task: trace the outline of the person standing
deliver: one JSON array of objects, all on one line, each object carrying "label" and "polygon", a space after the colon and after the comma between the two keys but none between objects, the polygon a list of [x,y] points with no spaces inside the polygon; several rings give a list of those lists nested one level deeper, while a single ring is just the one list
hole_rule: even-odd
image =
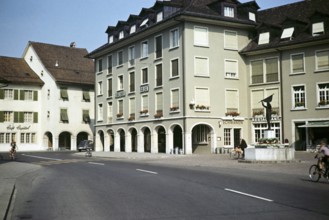
[{"label": "person standing", "polygon": [[246,157],[245,156],[245,148],[247,148],[247,144],[245,140],[241,138],[240,141],[240,145],[239,145],[242,151],[242,158]]},{"label": "person standing", "polygon": [[15,141],[12,141],[10,145],[11,147],[10,151],[9,152],[9,156],[12,160],[16,160],[15,159],[16,150],[17,146]]}]

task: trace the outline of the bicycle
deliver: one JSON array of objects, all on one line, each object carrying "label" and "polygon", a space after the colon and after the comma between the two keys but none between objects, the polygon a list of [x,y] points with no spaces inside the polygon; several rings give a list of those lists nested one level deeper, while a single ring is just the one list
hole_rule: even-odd
[{"label": "bicycle", "polygon": [[87,148],[85,154],[86,157],[92,157],[92,149],[91,148]]},{"label": "bicycle", "polygon": [[321,177],[322,176],[327,179],[328,182],[329,180],[328,174],[329,170],[328,164],[325,164],[325,168],[322,170],[320,169],[320,165],[322,157],[321,158],[320,153],[317,153],[314,158],[318,159],[317,160],[317,164],[314,164],[310,166],[309,171],[309,178],[314,182],[318,182]]},{"label": "bicycle", "polygon": [[11,160],[15,160],[16,158],[16,150],[13,150],[13,149],[9,151],[9,157]]},{"label": "bicycle", "polygon": [[238,159],[242,158],[243,150],[242,152],[241,148],[235,148],[231,150],[229,154],[230,156],[230,158],[234,159]]}]

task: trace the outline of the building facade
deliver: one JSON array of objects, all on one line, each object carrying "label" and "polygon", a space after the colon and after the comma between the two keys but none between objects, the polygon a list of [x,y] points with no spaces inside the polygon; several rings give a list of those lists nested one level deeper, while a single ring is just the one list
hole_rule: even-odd
[{"label": "building facade", "polygon": [[[116,26],[109,26],[107,30],[108,42],[87,55],[95,60],[96,118],[95,131],[96,151],[171,153],[177,151],[187,154],[198,153],[214,153],[218,147],[231,148],[239,144],[240,138],[244,138],[249,144],[258,142],[264,135],[267,125],[261,100],[273,94],[271,126],[276,136],[282,143],[287,138],[296,149],[305,149],[299,142],[311,143],[307,138],[311,126],[327,127],[328,117],[327,106],[318,106],[321,101],[327,103],[328,97],[326,88],[328,79],[327,65],[328,59],[327,49],[322,49],[327,43],[327,31],[328,2],[321,0],[304,1],[276,8],[260,11],[256,1],[244,3],[234,0],[217,0],[197,1],[174,0],[170,1],[156,1],[153,7],[141,10],[140,15],[130,15],[127,21],[119,21]],[[308,109],[293,109],[291,102],[299,102],[297,88],[308,83],[309,99],[316,100]],[[310,77],[308,72],[293,74],[291,64],[299,66],[300,54],[305,54],[308,50],[308,56],[303,61],[309,70],[314,66],[316,77]],[[306,39],[305,33],[312,27],[322,35]],[[328,127],[324,132],[320,131],[318,138],[328,136]],[[317,50],[313,43],[315,38],[319,39]],[[289,13],[292,9],[296,14],[292,20]],[[308,9],[306,14],[301,13],[300,9]],[[317,71],[316,65],[321,65],[321,70]]]},{"label": "building facade", "polygon": [[[4,64],[13,71],[8,71],[5,77],[8,86],[0,89],[0,98],[3,98],[5,105],[1,105],[0,123],[2,127],[0,134],[0,144],[1,150],[6,150],[12,140],[15,140],[20,151],[43,150],[76,150],[79,142],[86,139],[93,140],[94,118],[94,79],[93,62],[83,56],[88,54],[87,49],[77,48],[73,44],[69,47],[55,45],[35,42],[29,42],[20,61],[28,68],[29,72],[25,70],[16,70],[16,63],[10,63],[4,59]],[[30,82],[21,85],[25,78],[25,72],[36,77],[41,83],[35,85]],[[1,66],[0,71],[6,70]]]}]

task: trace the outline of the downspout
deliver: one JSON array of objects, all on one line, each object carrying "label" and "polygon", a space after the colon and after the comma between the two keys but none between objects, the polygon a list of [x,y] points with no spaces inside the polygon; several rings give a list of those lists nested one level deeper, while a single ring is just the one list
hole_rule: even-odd
[{"label": "downspout", "polygon": [[186,153],[186,131],[186,119],[187,121],[186,112],[186,94],[185,77],[185,62],[186,64],[185,57],[185,21],[183,21],[182,34],[182,85],[183,93],[182,97],[183,101],[183,135],[184,133],[183,137],[184,149],[185,155]]},{"label": "downspout", "polygon": [[282,59],[282,51],[278,49],[279,55],[280,71],[280,100],[281,104],[280,108],[281,118],[281,130],[282,138],[281,142],[284,142],[285,137],[284,128],[285,127],[284,124],[284,119],[283,102],[284,104],[283,99],[284,99],[283,94],[283,80],[282,75],[283,77]]}]

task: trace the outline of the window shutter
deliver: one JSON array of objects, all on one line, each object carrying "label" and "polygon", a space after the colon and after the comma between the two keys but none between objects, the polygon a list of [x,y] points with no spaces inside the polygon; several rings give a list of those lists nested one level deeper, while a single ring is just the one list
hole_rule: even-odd
[{"label": "window shutter", "polygon": [[292,72],[295,73],[304,72],[304,64],[303,55],[301,54],[299,55],[294,55],[292,58]]},{"label": "window shutter", "polygon": [[177,76],[178,76],[178,59],[174,60],[171,61],[172,65],[172,77]]},{"label": "window shutter", "polygon": [[238,112],[238,102],[239,104],[238,95],[238,91],[234,90],[227,90],[226,93],[226,108],[229,109],[236,109]]},{"label": "window shutter", "polygon": [[208,59],[206,58],[196,57],[195,60],[195,74],[198,75],[202,75],[206,76],[209,75],[208,72]]},{"label": "window shutter", "polygon": [[2,89],[0,89],[0,99],[4,99],[4,90]]},{"label": "window shutter", "polygon": [[4,112],[2,111],[0,111],[0,122],[4,122]]},{"label": "window shutter", "polygon": [[34,112],[33,115],[33,123],[38,123],[38,112]]},{"label": "window shutter", "polygon": [[24,112],[19,112],[19,117],[18,115],[19,121],[20,123],[24,123]]},{"label": "window shutter", "polygon": [[20,90],[19,92],[20,96],[20,99],[18,100],[24,100],[25,92],[24,90]]},{"label": "window shutter", "polygon": [[173,90],[172,93],[172,102],[171,106],[172,105],[171,107],[179,107],[179,90]]},{"label": "window shutter", "polygon": [[83,91],[83,100],[88,101],[90,101],[89,91]]},{"label": "window shutter", "polygon": [[14,100],[18,100],[19,91],[18,90],[14,90]]},{"label": "window shutter", "polygon": [[197,88],[195,91],[195,101],[196,105],[202,105],[209,106],[209,92],[208,88]]},{"label": "window shutter", "polygon": [[318,70],[319,69],[328,69],[329,67],[329,51],[320,51],[322,52],[317,52]]},{"label": "window shutter", "polygon": [[16,123],[20,122],[19,119],[19,112],[14,112],[14,123]]},{"label": "window shutter", "polygon": [[83,110],[83,121],[87,123],[90,121],[89,110]]},{"label": "window shutter", "polygon": [[67,110],[65,109],[61,109],[60,113],[61,111],[61,121],[68,121],[68,119]]},{"label": "window shutter", "polygon": [[157,101],[156,106],[156,110],[159,111],[163,110],[163,94],[161,93],[157,93],[156,96],[156,103]]},{"label": "window shutter", "polygon": [[61,98],[64,100],[68,100],[68,96],[67,89],[66,88],[62,88],[60,91],[61,95]]},{"label": "window shutter", "polygon": [[142,99],[142,110],[148,110],[148,96],[143,96]]},{"label": "window shutter", "polygon": [[236,49],[238,48],[237,43],[237,34],[236,32],[226,31],[225,32],[225,48],[232,49]]},{"label": "window shutter", "polygon": [[131,98],[133,99],[130,99],[130,107],[129,112],[130,114],[134,114],[135,112],[135,98]]},{"label": "window shutter", "polygon": [[197,45],[208,46],[208,32],[207,28],[197,27],[195,27],[194,32],[194,44]]},{"label": "window shutter", "polygon": [[38,91],[33,91],[33,99],[34,101],[38,101]]},{"label": "window shutter", "polygon": [[258,108],[263,108],[261,102],[260,102],[263,98],[264,100],[264,91],[262,90],[255,90],[257,91],[252,91],[252,107],[253,109]]}]

